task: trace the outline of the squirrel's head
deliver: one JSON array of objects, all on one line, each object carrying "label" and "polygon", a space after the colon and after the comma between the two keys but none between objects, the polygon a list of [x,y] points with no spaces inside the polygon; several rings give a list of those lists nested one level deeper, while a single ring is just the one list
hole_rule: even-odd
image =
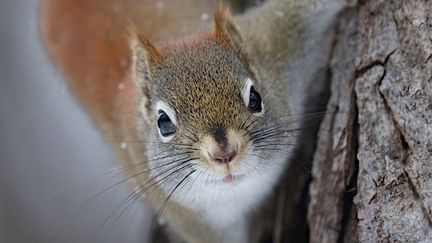
[{"label": "squirrel's head", "polygon": [[[200,183],[208,189],[213,185],[217,188],[239,186],[250,177],[259,177],[262,184],[272,180],[282,169],[282,165],[286,158],[286,151],[290,148],[284,148],[289,135],[276,134],[285,130],[281,128],[277,129],[281,118],[269,111],[271,107],[277,105],[268,103],[264,95],[265,83],[250,62],[244,49],[245,43],[239,31],[226,11],[218,11],[215,15],[215,27],[212,32],[164,46],[157,47],[144,37],[138,34],[132,36],[131,46],[133,54],[133,69],[135,81],[140,91],[139,98],[140,121],[146,124],[146,130],[141,131],[146,140],[157,141],[146,145],[147,154],[151,161],[149,166],[153,176],[169,182],[165,184],[167,192],[175,188],[175,184],[186,180],[195,181],[193,188],[198,188]],[[253,182],[246,186],[262,186]]]}]

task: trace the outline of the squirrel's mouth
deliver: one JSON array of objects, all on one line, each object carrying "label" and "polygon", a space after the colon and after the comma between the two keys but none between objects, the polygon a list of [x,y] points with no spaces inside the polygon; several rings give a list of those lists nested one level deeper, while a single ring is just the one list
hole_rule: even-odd
[{"label": "squirrel's mouth", "polygon": [[237,183],[243,180],[245,176],[243,173],[239,174],[234,174],[228,173],[230,174],[227,174],[220,179],[216,179],[212,181],[213,183],[220,184],[232,184]]},{"label": "squirrel's mouth", "polygon": [[236,176],[231,174],[226,175],[224,178],[223,176],[222,182],[226,183],[230,183],[235,181],[236,180]]}]

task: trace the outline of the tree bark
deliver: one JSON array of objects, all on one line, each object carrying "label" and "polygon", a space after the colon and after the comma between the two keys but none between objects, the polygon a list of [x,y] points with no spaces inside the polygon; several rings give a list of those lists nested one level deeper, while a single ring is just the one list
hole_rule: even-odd
[{"label": "tree bark", "polygon": [[422,0],[411,1],[397,0],[372,0],[360,2],[356,9],[352,9],[343,14],[338,29],[332,63],[331,95],[328,105],[328,113],[320,127],[318,144],[313,160],[312,181],[309,188],[308,224],[310,229],[310,242],[432,242],[432,1]]}]

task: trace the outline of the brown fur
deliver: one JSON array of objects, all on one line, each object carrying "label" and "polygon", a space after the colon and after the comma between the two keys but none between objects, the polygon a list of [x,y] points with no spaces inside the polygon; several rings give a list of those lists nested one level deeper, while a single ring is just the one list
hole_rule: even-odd
[{"label": "brown fur", "polygon": [[[209,30],[206,23],[197,20],[203,12],[211,12],[215,5],[213,1],[192,0],[172,1],[165,5],[165,13],[159,13],[156,7],[157,1],[145,0],[79,0],[71,1],[43,0],[41,7],[41,34],[50,55],[60,68],[74,94],[93,118],[108,140],[117,142],[144,139],[147,133],[155,132],[149,124],[155,124],[152,108],[154,95],[167,100],[178,111],[178,119],[182,124],[181,129],[193,130],[196,134],[208,134],[212,126],[219,125],[240,128],[248,113],[238,92],[245,76],[254,77],[257,89],[265,94],[276,114],[287,114],[293,109],[290,102],[292,87],[288,80],[298,81],[307,78],[288,68],[288,64],[292,63],[310,49],[314,54],[309,57],[317,62],[307,66],[312,74],[325,62],[328,52],[315,52],[328,47],[329,41],[322,34],[323,30],[314,28],[315,17],[320,14],[305,8],[316,0],[294,1],[274,0],[236,19],[237,25],[226,11],[219,8],[215,15],[215,27]],[[223,242],[223,235],[217,234],[200,221],[199,215],[173,202],[165,208],[164,212],[174,229],[191,242]],[[115,144],[114,149],[127,175],[133,175],[135,170],[132,164],[145,160],[146,149],[138,143],[130,143],[125,151]],[[157,188],[158,193],[147,199],[155,208],[159,208],[167,196]],[[318,34],[317,43],[304,47],[303,42]],[[148,181],[148,174],[136,177],[136,181]],[[138,28],[129,30],[129,38],[125,27],[131,23]],[[283,13],[283,18],[277,17],[276,11]],[[119,90],[119,85],[124,85],[124,89]],[[175,137],[181,141],[187,138]],[[132,54],[128,47],[128,41],[132,50]],[[158,41],[155,45],[150,39]],[[137,112],[137,105],[142,113]],[[132,65],[130,56],[134,57]]]}]

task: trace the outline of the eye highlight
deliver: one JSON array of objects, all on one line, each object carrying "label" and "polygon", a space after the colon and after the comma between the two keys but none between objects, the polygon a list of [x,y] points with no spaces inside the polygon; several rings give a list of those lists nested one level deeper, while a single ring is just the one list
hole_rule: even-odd
[{"label": "eye highlight", "polygon": [[262,103],[260,94],[255,90],[254,86],[252,86],[250,90],[250,95],[248,107],[251,112],[256,113],[260,113],[262,110]]},{"label": "eye highlight", "polygon": [[160,136],[159,136],[162,142],[166,143],[172,140],[174,137],[177,130],[177,125],[176,114],[173,108],[166,103],[162,101],[158,101],[156,104],[155,111],[156,109],[158,131]]},{"label": "eye highlight", "polygon": [[174,134],[176,131],[176,127],[173,123],[169,117],[164,111],[161,110],[157,113],[159,113],[157,122],[159,129],[160,132],[163,137],[167,137]]},{"label": "eye highlight", "polygon": [[259,93],[255,88],[253,82],[250,78],[247,78],[244,85],[243,84],[242,94],[243,100],[245,104],[248,108],[251,113],[256,116],[260,116],[264,114],[264,106],[262,102],[261,96]]}]

